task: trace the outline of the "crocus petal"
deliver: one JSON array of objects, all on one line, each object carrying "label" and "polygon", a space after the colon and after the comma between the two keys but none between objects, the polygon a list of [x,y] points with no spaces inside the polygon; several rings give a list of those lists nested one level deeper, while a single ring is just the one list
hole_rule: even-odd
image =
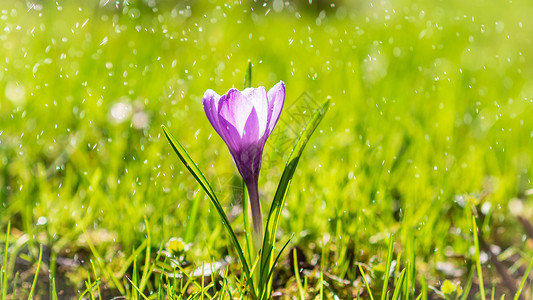
[{"label": "crocus petal", "polygon": [[257,114],[259,127],[258,134],[259,132],[259,137],[263,136],[267,128],[268,119],[269,113],[268,108],[267,93],[265,87],[261,87],[257,88],[247,88],[241,92],[252,104]]},{"label": "crocus petal", "polygon": [[[258,142],[262,136],[260,130],[261,124],[259,120],[258,115],[255,108],[254,108],[250,114],[245,126],[244,131],[244,133],[241,141],[243,145],[250,145]],[[265,127],[264,124],[263,127]]]},{"label": "crocus petal", "polygon": [[268,129],[266,133],[266,139],[269,136],[276,124],[279,119],[284,104],[285,96],[285,86],[283,81],[281,81],[275,85],[269,90],[267,95],[268,101],[269,110],[271,111],[271,115],[268,124]]},{"label": "crocus petal", "polygon": [[221,128],[221,136],[224,141],[227,145],[230,151],[233,156],[242,148],[241,136],[236,127],[228,120],[223,117],[223,116],[219,114],[218,118]]},{"label": "crocus petal", "polygon": [[231,88],[225,96],[223,96],[219,102],[218,111],[220,116],[222,117],[236,128],[241,138],[244,133],[244,129],[249,116],[253,109],[253,105],[241,92],[234,88]]},{"label": "crocus petal", "polygon": [[214,91],[209,89],[203,94],[203,106],[207,117],[213,127],[218,134],[221,135],[220,126],[218,119],[218,112],[217,110],[218,106],[218,102],[221,97]]}]

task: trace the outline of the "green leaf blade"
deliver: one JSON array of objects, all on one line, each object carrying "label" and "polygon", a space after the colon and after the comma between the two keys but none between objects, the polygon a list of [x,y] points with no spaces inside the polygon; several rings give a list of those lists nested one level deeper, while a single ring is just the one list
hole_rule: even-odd
[{"label": "green leaf blade", "polygon": [[298,163],[305,147],[316,129],[321,122],[328,109],[330,101],[329,97],[314,114],[308,122],[298,139],[290,154],[280,180],[269,212],[261,254],[261,286],[266,285],[270,267],[272,266],[272,256],[267,254],[274,250],[277,229],[287,193]]},{"label": "green leaf blade", "polygon": [[[251,278],[250,270],[242,249],[234,231],[221,205],[212,188],[203,174],[184,148],[170,132],[166,126],[162,125],[162,129],[168,141],[182,162],[206,193],[217,211],[223,222],[223,223],[229,234],[232,242],[237,252],[242,264],[244,273],[248,279]],[[252,280],[248,280],[248,282],[251,286],[252,294],[254,291]]]}]

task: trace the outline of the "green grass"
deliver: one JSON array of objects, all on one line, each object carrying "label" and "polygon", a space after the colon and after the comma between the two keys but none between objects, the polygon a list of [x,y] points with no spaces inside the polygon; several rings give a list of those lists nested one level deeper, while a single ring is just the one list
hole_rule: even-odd
[{"label": "green grass", "polygon": [[[241,244],[245,244],[241,182],[226,147],[206,119],[200,99],[209,87],[221,94],[233,86],[241,89],[249,60],[253,65],[252,85],[269,87],[283,79],[288,91],[280,122],[267,143],[259,185],[264,211],[269,209],[291,148],[315,109],[330,96],[330,108],[303,153],[279,217],[279,230],[274,237],[280,246],[294,233],[273,274],[274,295],[326,299],[337,298],[412,299],[464,299],[533,297],[531,262],[533,258],[533,234],[527,230],[533,219],[533,76],[531,43],[533,3],[523,0],[488,4],[484,1],[341,1],[333,5],[321,0],[283,6],[243,1],[226,3],[157,1],[152,7],[149,1],[109,2],[102,8],[92,1],[45,1],[31,8],[25,1],[5,0],[0,2],[0,249],[2,298],[104,298],[123,295],[133,299],[246,298],[246,278],[225,228],[210,201],[173,152],[160,128],[164,124],[191,156],[210,183]],[[178,248],[171,247],[170,238],[182,238]],[[127,109],[122,122],[118,111],[120,104]]]}]

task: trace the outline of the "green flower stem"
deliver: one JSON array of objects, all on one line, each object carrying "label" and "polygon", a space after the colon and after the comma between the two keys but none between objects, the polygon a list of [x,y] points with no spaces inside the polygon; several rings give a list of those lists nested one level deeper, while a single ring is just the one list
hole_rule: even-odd
[{"label": "green flower stem", "polygon": [[261,270],[261,265],[259,259],[259,251],[262,249],[264,236],[264,226],[262,214],[261,204],[259,199],[258,186],[257,181],[245,183],[247,187],[249,198],[249,206],[248,214],[252,216],[251,221],[253,229],[251,233],[253,246],[252,253],[253,251],[252,260],[250,264],[253,267],[255,263],[255,268],[252,275],[255,287],[259,287],[260,278]]}]

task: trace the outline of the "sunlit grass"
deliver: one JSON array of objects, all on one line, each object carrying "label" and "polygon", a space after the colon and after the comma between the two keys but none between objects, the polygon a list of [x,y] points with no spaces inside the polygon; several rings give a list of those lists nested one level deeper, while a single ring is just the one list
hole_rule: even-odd
[{"label": "sunlit grass", "polygon": [[[208,87],[219,92],[242,86],[248,59],[254,64],[253,86],[270,86],[282,79],[287,87],[287,105],[268,143],[259,184],[262,200],[272,199],[294,140],[318,104],[330,95],[330,109],[303,154],[281,214],[279,236],[295,234],[274,275],[274,295],[332,298],[369,298],[368,286],[374,297],[423,298],[458,294],[441,287],[462,286],[462,299],[481,296],[479,279],[483,277],[486,297],[513,297],[519,288],[525,300],[533,294],[531,275],[525,276],[533,256],[533,237],[527,226],[533,219],[531,174],[533,167],[533,72],[531,67],[532,3],[523,0],[488,5],[483,1],[405,1],[379,2],[291,4],[280,9],[272,3],[184,3],[162,2],[153,7],[132,0],[129,5],[46,1],[33,7],[24,1],[9,0],[0,2],[0,50],[0,217],[2,260],[1,297],[28,297],[35,281],[34,295],[63,298],[127,296],[134,299],[174,297],[239,297],[246,292],[244,276],[223,226],[207,198],[174,155],[159,127],[164,123],[193,157],[212,185],[239,239],[244,241],[242,213],[242,184],[222,141],[211,128],[203,112],[201,97]],[[166,243],[172,238],[181,238],[187,247],[172,254]],[[502,275],[495,265],[499,260],[507,274]],[[510,291],[505,278],[510,278],[515,290]],[[296,283],[295,264],[302,284]],[[474,237],[479,237],[478,253]]]}]

